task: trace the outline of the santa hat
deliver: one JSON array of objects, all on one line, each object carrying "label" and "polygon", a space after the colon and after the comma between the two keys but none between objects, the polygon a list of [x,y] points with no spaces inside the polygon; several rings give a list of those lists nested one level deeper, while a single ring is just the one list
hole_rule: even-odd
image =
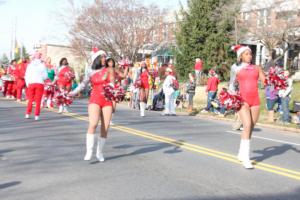
[{"label": "santa hat", "polygon": [[215,71],[212,69],[210,70],[209,71],[210,76],[211,75],[215,75]]},{"label": "santa hat", "polygon": [[231,49],[237,53],[237,57],[240,57],[242,53],[246,51],[247,50],[251,51],[251,49],[247,46],[239,45],[235,45],[237,46],[232,46],[232,48]]},{"label": "santa hat", "polygon": [[102,50],[100,50],[96,47],[94,47],[92,48],[91,57],[91,62],[93,63],[95,59],[99,56],[106,56],[106,52]]}]

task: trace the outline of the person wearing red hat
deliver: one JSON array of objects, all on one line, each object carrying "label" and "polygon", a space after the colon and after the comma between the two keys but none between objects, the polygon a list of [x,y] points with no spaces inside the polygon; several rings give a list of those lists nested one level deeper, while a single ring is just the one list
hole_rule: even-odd
[{"label": "person wearing red hat", "polygon": [[35,102],[36,107],[35,108],[35,120],[39,120],[41,104],[41,101],[44,90],[44,82],[48,77],[47,71],[45,66],[41,60],[41,53],[37,52],[35,52],[33,56],[33,60],[31,62],[27,67],[25,74],[25,81],[28,89],[27,93],[28,97],[28,101],[27,106],[25,118],[28,119],[30,118],[30,115],[32,111],[33,102]]},{"label": "person wearing red hat", "polygon": [[[58,72],[56,78],[55,76],[54,85],[56,82],[58,86],[60,90],[60,91],[65,90],[68,92],[71,92],[72,82],[75,77],[73,70],[69,65],[67,58],[62,58],[59,63],[59,67]],[[64,105],[59,105],[59,113],[68,112],[67,107],[67,105],[63,104]]]},{"label": "person wearing red hat", "polygon": [[246,169],[252,169],[253,167],[252,163],[250,159],[250,143],[252,132],[257,121],[259,116],[260,108],[260,102],[258,90],[258,82],[259,78],[264,84],[265,80],[265,76],[260,66],[254,65],[252,63],[252,53],[251,49],[247,46],[238,45],[232,48],[237,54],[237,63],[232,66],[231,69],[229,91],[234,94],[238,93],[242,96],[243,104],[239,111],[239,115],[242,121],[243,127],[243,131],[241,135],[241,139],[240,146],[238,154],[238,158]]},{"label": "person wearing red hat", "polygon": [[112,107],[112,101],[107,99],[104,94],[104,85],[110,84],[114,84],[114,74],[115,74],[113,70],[114,60],[110,59],[106,62],[106,53],[100,50],[92,53],[92,62],[91,69],[77,88],[69,93],[70,96],[74,96],[82,90],[90,83],[92,87],[91,95],[89,101],[88,110],[89,120],[89,124],[86,136],[86,152],[84,160],[88,161],[92,158],[93,150],[94,146],[95,132],[100,119],[101,121],[101,131],[98,137],[98,142],[97,146],[96,157],[100,162],[104,162],[103,149],[108,135],[108,131],[113,110]]},{"label": "person wearing red hat", "polygon": [[201,113],[206,113],[210,111],[214,111],[212,106],[212,102],[216,97],[218,89],[218,84],[219,86],[220,81],[218,77],[218,76],[215,71],[211,69],[210,71],[209,69],[209,77],[207,82],[206,93],[208,98],[207,99],[207,106],[203,111],[202,109]]},{"label": "person wearing red hat", "polygon": [[52,58],[48,57],[45,62],[45,64],[47,71],[48,75],[48,79],[45,80],[45,84],[44,93],[42,100],[42,107],[44,107],[45,101],[48,108],[53,108],[52,99],[53,101],[54,93],[54,87],[53,83],[55,76],[55,72],[54,67],[51,63],[51,59]]},{"label": "person wearing red hat", "polygon": [[6,71],[6,75],[10,78],[6,80],[6,90],[5,92],[6,98],[14,99],[16,95],[16,68],[17,64],[16,60],[12,60],[11,63],[11,65],[7,67]]},{"label": "person wearing red hat", "polygon": [[17,93],[17,100],[19,103],[22,99],[22,94],[23,88],[24,90],[26,85],[25,82],[25,74],[27,67],[28,63],[26,59],[22,59],[22,62],[16,66],[16,85]]}]

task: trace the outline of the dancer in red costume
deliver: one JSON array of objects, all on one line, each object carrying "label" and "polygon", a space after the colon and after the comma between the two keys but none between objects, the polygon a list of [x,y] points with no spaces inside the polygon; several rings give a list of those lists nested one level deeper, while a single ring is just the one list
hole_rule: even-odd
[{"label": "dancer in red costume", "polygon": [[11,63],[11,65],[7,67],[6,71],[6,75],[10,78],[6,80],[5,87],[5,94],[6,98],[14,99],[16,95],[16,73],[16,67],[17,63],[16,60],[12,60]]},{"label": "dancer in red costume", "polygon": [[53,82],[55,77],[55,72],[54,67],[51,63],[51,59],[49,56],[46,60],[45,64],[47,71],[48,75],[48,79],[45,80],[44,94],[42,100],[42,107],[45,107],[45,101],[48,108],[53,108],[53,103],[54,91],[54,86]]},{"label": "dancer in red costume", "polygon": [[[125,64],[125,62],[121,63],[118,69],[116,69],[115,64],[113,61],[114,64],[110,67],[109,65],[110,70],[113,70],[115,73],[115,84],[120,85],[121,87],[122,83],[122,80],[126,78],[128,74],[129,70],[129,63],[128,60]],[[115,113],[117,105],[117,102],[116,101],[112,101],[113,105],[113,113]],[[110,125],[114,125],[113,121],[112,120],[111,118]],[[124,67],[123,68],[125,69],[122,72],[120,68]],[[110,57],[109,59],[111,59]],[[123,66],[121,66],[122,64]],[[113,116],[112,117],[113,119]]]},{"label": "dancer in red costume", "polygon": [[[65,91],[69,92],[71,91],[72,83],[73,79],[75,78],[73,70],[69,65],[67,60],[66,58],[62,58],[60,61],[59,66],[60,66],[58,70],[57,74],[55,78],[54,83],[57,83],[58,86],[60,91],[67,90]],[[59,113],[66,112],[68,112],[67,107],[67,105],[63,103],[64,104],[59,105]]]},{"label": "dancer in red costume", "polygon": [[105,161],[103,154],[103,150],[106,140],[108,134],[108,130],[110,122],[112,115],[112,101],[106,99],[104,92],[104,85],[109,84],[113,84],[115,80],[114,79],[114,73],[112,65],[113,65],[113,59],[106,63],[106,55],[104,51],[98,51],[92,55],[92,62],[91,71],[86,76],[83,82],[73,91],[69,93],[70,96],[74,96],[86,87],[90,82],[92,87],[91,95],[89,101],[88,111],[89,115],[89,125],[86,136],[86,154],[83,160],[90,160],[92,156],[93,152],[94,142],[94,137],[96,129],[100,119],[101,121],[101,132],[99,137],[98,135],[98,141],[96,155],[97,159],[101,162]]},{"label": "dancer in red costume", "polygon": [[25,82],[25,74],[27,67],[28,63],[26,59],[22,59],[22,62],[16,66],[16,73],[15,71],[16,79],[16,89],[17,89],[16,93],[17,97],[17,101],[20,102],[22,99],[22,94],[23,88],[24,90],[26,85]]},{"label": "dancer in red costume", "polygon": [[139,84],[140,90],[139,88],[140,106],[140,116],[143,117],[145,116],[145,111],[148,99],[149,93],[149,73],[148,71],[146,62],[142,62],[139,76],[138,80],[140,85]]},{"label": "dancer in red costume", "polygon": [[238,62],[231,67],[231,73],[229,91],[233,93],[239,92],[243,100],[243,104],[241,108],[238,113],[242,121],[243,126],[244,130],[241,136],[240,150],[239,148],[238,158],[246,169],[252,169],[253,167],[252,163],[250,159],[250,143],[252,132],[257,121],[259,117],[260,107],[259,95],[258,90],[258,82],[259,78],[264,84],[265,78],[263,71],[260,66],[255,65],[251,64],[252,60],[252,50],[247,46],[243,46],[239,45],[232,48],[237,52]]}]

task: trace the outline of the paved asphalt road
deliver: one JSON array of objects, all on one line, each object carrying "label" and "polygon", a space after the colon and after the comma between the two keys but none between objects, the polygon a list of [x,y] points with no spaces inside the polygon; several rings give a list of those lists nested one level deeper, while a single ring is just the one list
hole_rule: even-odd
[{"label": "paved asphalt road", "polygon": [[224,199],[229,200],[251,199],[264,200],[300,200],[300,134],[257,127],[255,131],[252,143],[252,158],[258,162],[254,170],[245,170],[235,158],[239,144],[239,133],[231,130],[231,123],[213,120],[205,120],[187,116],[167,117],[160,116],[159,112],[148,112],[146,118],[140,118],[137,111],[128,110],[124,105],[119,106],[114,118],[115,126],[111,127],[105,151],[106,160],[103,164],[95,161],[88,162],[82,161],[85,151],[85,133],[87,126],[87,105],[86,100],[77,100],[70,109],[71,113],[63,115],[51,111],[43,110],[40,121],[24,120],[25,105],[6,100],[0,98],[0,200],[7,200],[17,199],[24,200],[102,200],[111,199],[130,200],[134,199],[161,200],[220,200]]}]

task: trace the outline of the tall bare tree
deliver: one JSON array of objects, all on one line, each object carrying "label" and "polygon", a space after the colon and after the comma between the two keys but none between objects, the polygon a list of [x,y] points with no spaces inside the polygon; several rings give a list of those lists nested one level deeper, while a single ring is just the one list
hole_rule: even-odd
[{"label": "tall bare tree", "polygon": [[[76,7],[74,2],[70,0],[71,12],[73,21],[67,21],[71,27],[69,32],[71,39],[71,46],[75,49],[79,56],[88,57],[87,50],[95,46],[108,52],[115,58],[119,58],[127,55],[131,60],[136,60],[139,48],[140,49],[152,40],[153,31],[156,30],[163,19],[163,11],[156,6],[152,5],[146,6],[135,0],[95,0],[92,4]],[[71,18],[68,15],[68,20]]]},{"label": "tall bare tree", "polygon": [[[274,58],[275,61],[281,58],[284,54],[289,48],[288,44],[292,44],[300,41],[300,21],[299,14],[300,10],[298,9],[300,4],[299,1],[295,6],[292,0],[285,1],[279,0],[274,3],[274,1],[266,0],[268,1],[249,1],[249,10],[241,14],[241,18],[238,24],[241,35],[245,36],[239,39],[251,38],[254,40],[258,41],[266,47],[269,52],[269,57],[272,58],[272,53],[275,48],[279,48],[282,49],[282,54]],[[261,8],[260,8],[255,4],[259,4]],[[291,7],[292,4],[295,7]]]}]

